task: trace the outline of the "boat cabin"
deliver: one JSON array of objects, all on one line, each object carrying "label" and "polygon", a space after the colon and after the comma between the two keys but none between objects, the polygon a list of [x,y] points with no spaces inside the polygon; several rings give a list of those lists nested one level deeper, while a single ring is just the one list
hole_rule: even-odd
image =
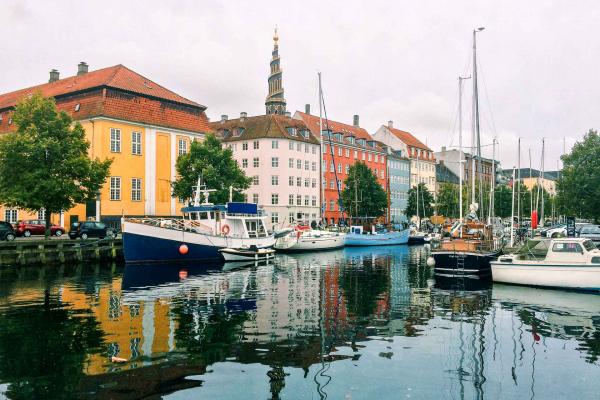
[{"label": "boat cabin", "polygon": [[585,263],[600,264],[600,251],[590,239],[580,238],[560,238],[549,240],[532,240],[515,254],[503,256],[499,258],[499,262],[513,262],[513,260],[526,261],[538,261],[553,262],[561,264],[564,263]]},{"label": "boat cabin", "polygon": [[185,229],[201,233],[234,237],[249,238],[255,238],[266,237],[269,235],[266,229],[265,217],[260,214],[256,204],[250,203],[229,202],[225,205],[202,204],[182,208]]}]

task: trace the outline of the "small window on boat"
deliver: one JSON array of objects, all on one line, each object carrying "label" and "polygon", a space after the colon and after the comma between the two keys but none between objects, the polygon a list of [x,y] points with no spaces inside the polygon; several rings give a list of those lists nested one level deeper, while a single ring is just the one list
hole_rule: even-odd
[{"label": "small window on boat", "polygon": [[594,264],[600,264],[600,257],[592,257],[591,262]]},{"label": "small window on boat", "polygon": [[206,212],[203,212],[199,213],[199,219],[208,219],[208,213]]},{"label": "small window on boat", "polygon": [[589,240],[586,240],[583,244],[584,248],[588,251],[594,250],[597,248],[593,241]]},{"label": "small window on boat", "polygon": [[567,242],[563,242],[565,243],[555,243],[552,250],[555,252],[574,253],[580,253],[583,251],[582,250],[581,246],[577,243]]}]

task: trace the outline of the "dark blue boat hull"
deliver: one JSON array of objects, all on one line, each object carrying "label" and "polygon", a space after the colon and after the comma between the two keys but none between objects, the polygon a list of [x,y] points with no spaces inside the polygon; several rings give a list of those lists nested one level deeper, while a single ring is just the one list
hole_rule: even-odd
[{"label": "dark blue boat hull", "polygon": [[166,262],[214,261],[223,260],[219,252],[219,247],[194,244],[185,241],[189,251],[185,254],[181,254],[179,250],[182,243],[181,241],[171,240],[123,232],[123,248],[125,261],[129,263]]}]

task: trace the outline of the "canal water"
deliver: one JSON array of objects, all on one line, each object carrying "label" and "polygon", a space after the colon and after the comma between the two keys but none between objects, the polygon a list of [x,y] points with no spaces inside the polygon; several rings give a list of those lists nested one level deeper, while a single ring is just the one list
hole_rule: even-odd
[{"label": "canal water", "polygon": [[0,397],[15,399],[136,399],[141,398],[196,399],[591,399],[600,397],[600,295],[528,288],[468,281],[435,282],[431,269],[426,266],[427,248],[406,247],[354,248],[310,254],[279,255],[270,264],[254,266],[189,265],[185,266],[128,266],[118,265],[5,269],[0,272]]}]

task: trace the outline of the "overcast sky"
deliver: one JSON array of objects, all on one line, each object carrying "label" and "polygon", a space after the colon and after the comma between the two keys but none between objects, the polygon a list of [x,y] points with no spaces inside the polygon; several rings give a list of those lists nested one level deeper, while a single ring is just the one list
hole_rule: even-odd
[{"label": "overcast sky", "polygon": [[[489,144],[496,135],[500,145],[499,153],[503,168],[511,168],[517,161],[517,138],[522,136],[522,166],[528,166],[528,149],[532,147],[534,168],[539,167],[542,136],[547,138],[546,169],[555,169],[566,137],[567,149],[590,128],[600,128],[600,35],[598,31],[600,3],[596,1],[339,1],[119,1],[3,1],[0,14],[0,35],[3,39],[0,54],[0,94],[47,81],[49,69],[57,68],[63,77],[75,75],[78,61],[86,61],[92,70],[120,63],[182,95],[206,106],[210,120],[218,120],[222,113],[236,118],[241,110],[253,115],[264,113],[273,29],[278,24],[283,82],[289,111],[303,110],[306,102],[317,112],[317,71],[321,71],[329,118],[352,124],[352,114],[359,114],[361,125],[372,133],[381,125],[392,119],[395,127],[411,132],[434,150],[458,144],[456,121],[458,97],[457,76],[471,74],[472,29],[482,26],[487,29],[478,35],[482,144]],[[464,98],[464,141],[470,142],[471,82],[467,81]],[[490,146],[482,148],[483,156],[491,156]]]}]

